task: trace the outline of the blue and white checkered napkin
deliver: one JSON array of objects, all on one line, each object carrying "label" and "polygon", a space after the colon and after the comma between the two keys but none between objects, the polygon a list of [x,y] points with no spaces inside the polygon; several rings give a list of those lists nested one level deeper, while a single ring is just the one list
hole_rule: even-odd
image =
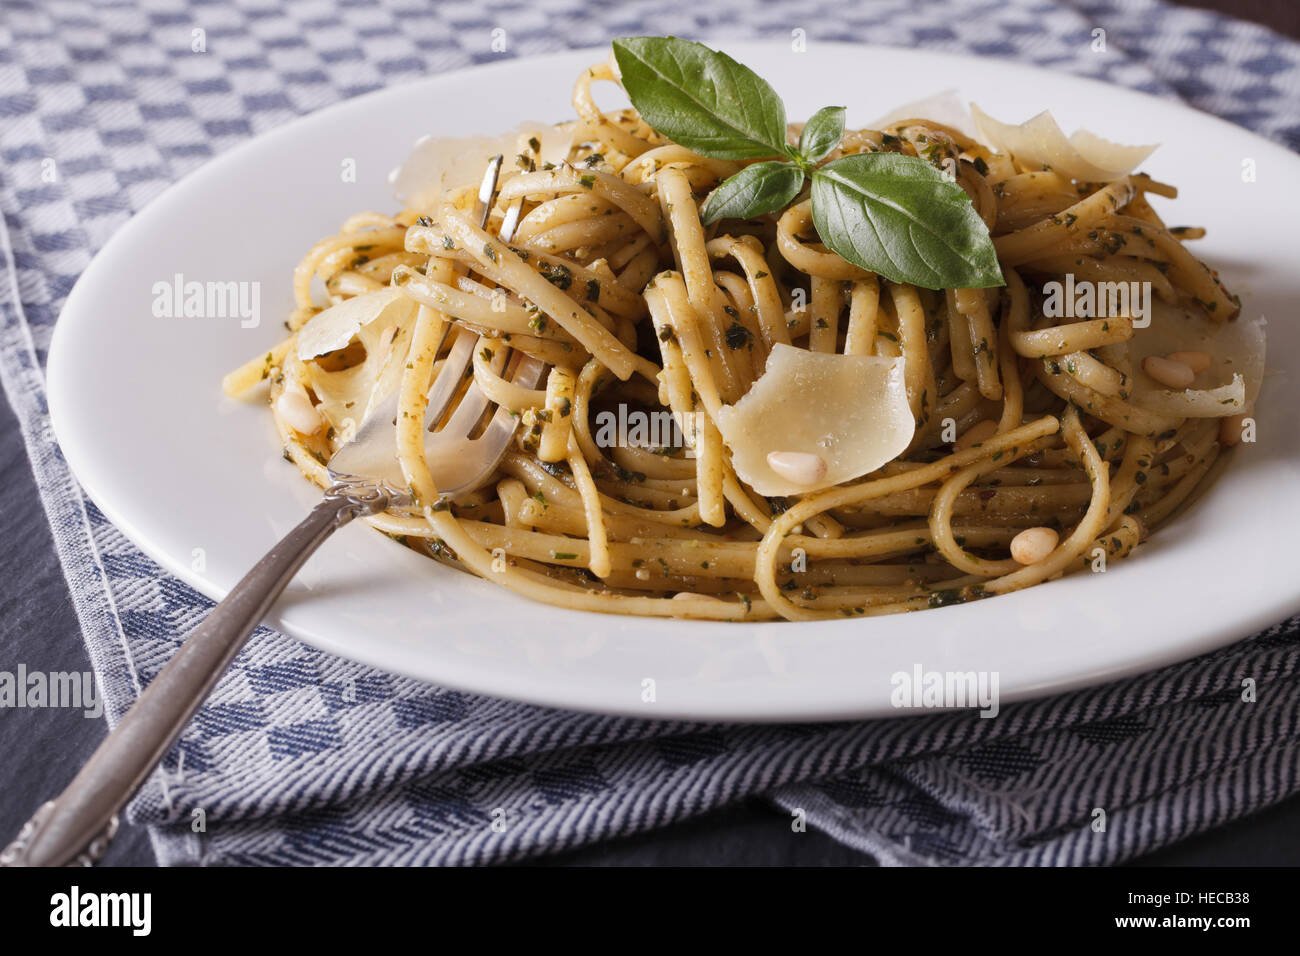
[{"label": "blue and white checkered napkin", "polygon": [[[162,863],[478,863],[522,858],[657,827],[750,795],[765,795],[843,841],[893,863],[1113,863],[1266,806],[1300,789],[1300,622],[1292,621],[1210,656],[1106,687],[1004,708],[997,721],[954,714],[848,724],[787,727],[656,723],[561,712],[434,688],[323,654],[261,629],[130,812],[149,826]],[[5,0],[0,9],[0,197],[7,231],[0,374],[19,419],[111,720],[117,719],[210,605],[145,558],[84,498],[51,438],[41,372],[53,322],[71,285],[97,249],[147,200],[216,153],[293,117],[367,90],[490,59],[493,29],[506,29],[510,56],[524,56],[641,33],[734,38],[788,37],[800,27],[810,40],[865,41],[1004,57],[1087,75],[1186,101],[1300,149],[1300,47],[1256,26],[1154,2],[959,0],[866,3],[722,0],[604,5],[591,0],[425,4],[416,0],[271,0],[247,4]],[[1242,679],[1255,679],[1258,702],[1241,702]],[[190,52],[194,28],[206,30],[207,53]],[[206,834],[190,829],[195,807],[206,812]],[[51,157],[61,174],[52,184],[40,175]],[[1096,28],[1106,30],[1106,53],[1091,49]],[[1094,808],[1106,810],[1105,832],[1094,831]]]}]

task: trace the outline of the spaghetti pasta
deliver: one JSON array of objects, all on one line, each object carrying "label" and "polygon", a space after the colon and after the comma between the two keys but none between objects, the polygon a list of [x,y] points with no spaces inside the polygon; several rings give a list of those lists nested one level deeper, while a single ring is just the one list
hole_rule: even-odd
[{"label": "spaghetti pasta", "polygon": [[[329,485],[325,463],[350,433],[322,393],[329,375],[371,363],[401,384],[395,447],[415,504],[370,518],[372,525],[418,551],[543,602],[594,611],[724,620],[808,620],[875,615],[939,606],[1005,593],[1125,556],[1190,497],[1220,453],[1216,419],[1240,415],[1250,397],[1241,381],[1203,376],[1185,393],[1138,388],[1141,373],[1129,350],[1144,334],[1134,314],[1074,318],[1047,314],[1040,288],[1066,271],[1088,282],[1148,282],[1157,298],[1217,323],[1235,317],[1239,303],[1184,244],[1202,231],[1166,228],[1146,198],[1176,191],[1139,173],[1090,183],[992,149],[945,125],[920,119],[845,134],[833,156],[882,151],[947,161],[991,232],[1006,284],[997,288],[931,290],[894,282],[840,258],[817,235],[807,189],[776,214],[704,224],[700,208],[708,193],[745,164],[702,157],[654,132],[633,110],[598,110],[591,86],[620,81],[607,63],[583,73],[574,91],[573,144],[564,163],[538,167],[536,143],[521,142],[485,229],[472,219],[472,188],[444,190],[435,207],[355,216],[309,251],[294,271],[289,338],[226,377],[229,394],[244,394],[264,380],[286,456],[318,485]],[[749,395],[777,346],[901,363],[912,439],[902,455],[853,480],[784,497],[760,496],[739,474],[718,423],[720,411]],[[453,502],[442,497],[423,455],[425,397],[458,333],[486,336],[471,373],[484,395],[520,416],[515,443],[487,485]],[[324,308],[391,285],[414,302],[396,331],[366,341],[394,353],[372,357],[363,341],[310,359],[296,354],[295,334]],[[1012,538],[1037,526],[1060,533],[1051,553],[1027,566],[1008,555]],[[513,348],[552,367],[538,388],[520,388],[505,374],[505,353]],[[523,201],[518,229],[509,244],[496,237],[506,208]],[[634,419],[664,426],[655,441],[608,422]],[[302,431],[304,395],[329,426]]]}]

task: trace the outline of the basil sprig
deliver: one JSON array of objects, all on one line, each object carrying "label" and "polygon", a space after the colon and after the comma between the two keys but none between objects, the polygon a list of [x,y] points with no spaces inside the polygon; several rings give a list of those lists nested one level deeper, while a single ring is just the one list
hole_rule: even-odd
[{"label": "basil sprig", "polygon": [[848,261],[893,280],[931,289],[984,287],[1004,284],[989,232],[964,190],[927,162],[901,154],[880,152],[850,155],[814,171],[812,178],[812,213],[814,225],[824,242]]},{"label": "basil sprig", "polygon": [[842,138],[845,124],[845,107],[823,107],[807,123],[801,133],[796,154],[810,164],[822,159],[838,146]]},{"label": "basil sprig", "polygon": [[721,183],[708,199],[702,214],[705,225],[724,218],[749,218],[787,206],[800,192],[804,183],[804,171],[792,163],[775,161],[766,161],[750,165]]},{"label": "basil sprig", "polygon": [[615,40],[614,49],[622,80],[639,113],[651,127],[663,135],[701,155],[722,159],[757,159],[785,152],[786,120],[783,103],[772,87],[742,64],[701,44],[670,37],[642,37]]},{"label": "basil sprig", "polygon": [[844,107],[823,107],[806,123],[796,147],[788,143],[784,105],[771,86],[743,65],[698,43],[673,37],[640,37],[615,40],[613,46],[622,81],[635,108],[654,130],[701,155],[717,159],[759,160],[722,182],[708,198],[701,214],[706,224],[729,218],[752,218],[787,207],[810,177],[813,221],[822,242],[846,260],[890,280],[932,289],[1000,286],[1004,282],[989,232],[964,190],[924,159],[891,152],[860,153],[819,165],[841,142],[845,119]]}]

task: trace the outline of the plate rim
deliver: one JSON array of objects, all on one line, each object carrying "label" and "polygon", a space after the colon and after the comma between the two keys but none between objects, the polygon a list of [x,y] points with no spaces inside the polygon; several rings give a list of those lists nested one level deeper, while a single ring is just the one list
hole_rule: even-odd
[{"label": "plate rim", "polygon": [[[607,46],[574,49],[472,65],[381,88],[299,116],[221,152],[159,192],[109,236],[74,284],[54,325],[46,363],[46,393],[52,428],[69,466],[88,496],[126,537],[163,568],[215,601],[228,592],[137,532],[132,521],[83,476],[94,472],[63,440],[71,413],[65,406],[66,386],[58,385],[69,325],[64,319],[93,283],[107,252],[147,228],[152,214],[180,191],[194,189],[248,152],[293,137],[305,128],[333,120],[339,114],[358,109],[402,91],[455,84],[487,72],[513,72],[548,61],[606,56]],[[1003,702],[1036,698],[1098,685],[1164,667],[1224,646],[1278,622],[1300,610],[1300,588],[1293,593],[1255,606],[1254,615],[1210,629],[1202,638],[1155,657],[1142,656],[1123,663],[1094,667],[1072,678],[1048,680],[1003,695]],[[1139,98],[1167,112],[1187,112],[1230,131],[1236,137],[1246,136],[1297,163],[1300,158],[1281,144],[1190,105],[1068,71],[1055,71],[1010,60],[877,45],[819,41],[819,45],[859,54],[877,51],[893,56],[918,57],[979,66],[992,63],[1008,71],[1048,75],[1102,90],[1107,94]],[[566,693],[550,693],[550,684],[502,690],[500,680],[493,689],[400,671],[365,641],[343,653],[337,644],[294,624],[286,625],[275,610],[266,620],[291,638],[382,670],[473,692],[573,710],[646,717],[645,711],[579,702]],[[816,721],[925,714],[928,710],[885,711],[871,706],[804,707],[797,712],[739,713],[733,705],[714,713],[698,705],[682,710],[656,706],[654,719],[672,718],[764,722]],[[724,49],[788,48],[782,41],[722,42]],[[741,628],[779,626],[787,630],[821,623],[747,622]],[[959,612],[961,608],[931,609],[930,615]],[[674,627],[699,623],[672,621]],[[1014,601],[1017,595],[1004,595],[1002,600]]]}]

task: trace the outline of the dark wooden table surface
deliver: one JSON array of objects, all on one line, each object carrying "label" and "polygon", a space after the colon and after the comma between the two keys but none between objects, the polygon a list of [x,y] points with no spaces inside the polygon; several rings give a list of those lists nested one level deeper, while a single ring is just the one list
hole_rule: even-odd
[{"label": "dark wooden table surface", "polygon": [[1300,3],[1295,0],[1173,0],[1174,5],[1214,11],[1261,24],[1294,39],[1300,39]]}]

